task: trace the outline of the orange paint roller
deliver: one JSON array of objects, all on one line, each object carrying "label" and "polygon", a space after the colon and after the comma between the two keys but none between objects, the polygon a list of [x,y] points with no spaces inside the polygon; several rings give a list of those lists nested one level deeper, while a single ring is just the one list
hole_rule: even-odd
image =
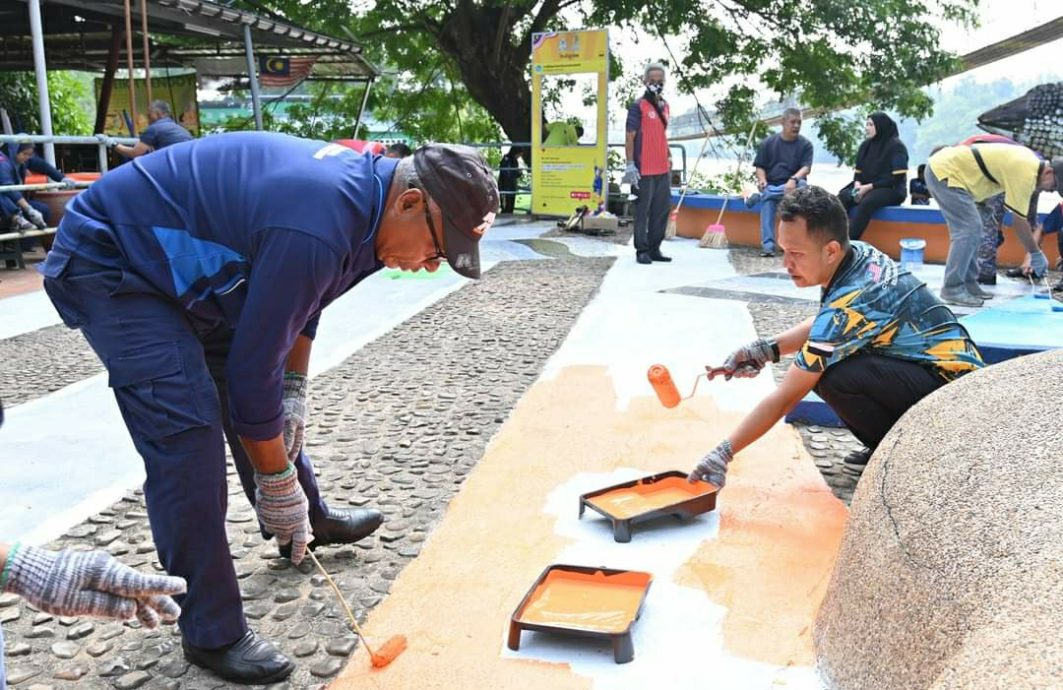
[{"label": "orange paint roller", "polygon": [[674,408],[683,400],[689,399],[695,395],[698,384],[703,376],[707,376],[710,380],[717,375],[728,373],[724,368],[714,368],[705,373],[698,376],[695,382],[692,392],[687,397],[681,397],[668,369],[664,365],[656,364],[650,367],[647,373],[648,379],[662,405],[668,408]]},{"label": "orange paint roller", "polygon": [[401,635],[394,635],[375,651],[371,648],[354,615],[336,584],[311,551],[307,549],[306,553],[311,559],[329,584],[343,607],[354,630],[362,641],[370,655],[372,667],[380,669],[387,666],[407,648],[407,639]]}]

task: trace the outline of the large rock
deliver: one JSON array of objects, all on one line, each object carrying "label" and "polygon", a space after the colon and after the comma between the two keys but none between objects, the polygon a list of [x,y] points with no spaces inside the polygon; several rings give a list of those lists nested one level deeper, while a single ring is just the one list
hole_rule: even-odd
[{"label": "large rock", "polygon": [[909,411],[884,439],[859,483],[838,560],[815,627],[815,645],[823,673],[832,687],[842,690],[904,690],[968,688],[1063,688],[1063,350],[997,364],[940,389]]}]

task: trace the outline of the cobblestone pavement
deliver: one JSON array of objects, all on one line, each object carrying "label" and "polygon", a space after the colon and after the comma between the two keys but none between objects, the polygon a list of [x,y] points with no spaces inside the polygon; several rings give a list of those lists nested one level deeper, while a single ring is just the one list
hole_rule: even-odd
[{"label": "cobblestone pavement", "polygon": [[79,331],[69,329],[63,323],[31,332],[0,340],[0,379],[3,383],[2,399],[5,407],[11,407],[55,391],[103,371],[103,366]]},{"label": "cobblestone pavement", "polygon": [[[385,512],[388,520],[372,538],[354,546],[320,549],[319,557],[360,619],[381,600],[405,564],[412,560],[491,438],[564,338],[600,284],[612,258],[576,258],[499,264],[477,283],[461,288],[357,352],[336,368],[312,380],[306,445],[317,466],[322,492],[335,507],[374,506]],[[89,690],[146,688],[152,690],[236,688],[184,662],[176,626],[148,632],[134,623],[124,625],[59,617],[37,612],[17,597],[0,596],[0,622],[4,624],[9,685],[37,690],[79,687]],[[289,681],[270,688],[318,688],[342,668],[356,644],[325,582],[308,561],[296,569],[259,536],[255,517],[230,469],[229,538],[250,624],[295,658],[298,668]],[[69,530],[53,547],[82,549],[103,548],[135,568],[158,567],[141,492],[133,491],[111,507]]]}]

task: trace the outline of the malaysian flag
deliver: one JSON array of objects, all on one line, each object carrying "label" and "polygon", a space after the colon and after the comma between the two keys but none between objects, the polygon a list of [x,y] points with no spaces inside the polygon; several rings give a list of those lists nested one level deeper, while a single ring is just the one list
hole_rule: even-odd
[{"label": "malaysian flag", "polygon": [[317,59],[317,56],[302,57],[288,57],[271,56],[260,58],[260,66],[259,81],[262,86],[269,87],[291,87],[309,76]]}]

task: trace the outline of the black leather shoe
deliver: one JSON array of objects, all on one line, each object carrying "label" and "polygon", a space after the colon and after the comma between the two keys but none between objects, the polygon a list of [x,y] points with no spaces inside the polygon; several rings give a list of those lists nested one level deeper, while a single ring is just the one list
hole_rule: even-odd
[{"label": "black leather shoe", "polygon": [[222,679],[242,684],[255,685],[264,685],[280,681],[288,677],[295,668],[294,664],[266,639],[258,637],[255,632],[248,630],[241,638],[231,645],[216,649],[207,649],[195,647],[182,639],[182,644],[185,658],[191,663],[211,671]]},{"label": "black leather shoe", "polygon": [[997,276],[995,273],[990,276],[981,276],[981,275],[977,277],[977,283],[981,285],[986,285],[993,286],[997,284]]},{"label": "black leather shoe", "polygon": [[645,252],[639,252],[636,257],[637,263],[642,264],[649,264],[652,262],[651,258],[649,254]]},{"label": "black leather shoe", "polygon": [[[311,525],[315,539],[308,545],[312,551],[318,547],[336,544],[349,544],[360,540],[372,534],[383,523],[383,514],[373,509],[361,509],[339,510],[328,507],[326,517]],[[282,558],[291,558],[291,543],[278,546]]]},{"label": "black leather shoe", "polygon": [[656,252],[650,253],[650,260],[657,262],[671,262],[672,260],[671,258],[664,255],[658,251]]}]

